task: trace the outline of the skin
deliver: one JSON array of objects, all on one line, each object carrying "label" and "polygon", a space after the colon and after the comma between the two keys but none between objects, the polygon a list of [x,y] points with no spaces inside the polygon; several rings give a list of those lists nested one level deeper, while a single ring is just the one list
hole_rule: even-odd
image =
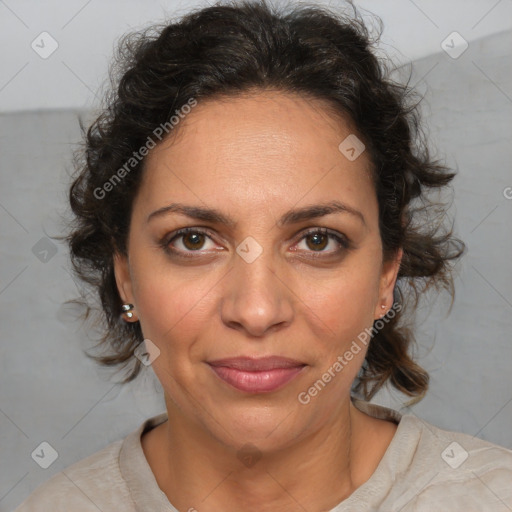
[{"label": "skin", "polygon": [[[378,224],[378,206],[366,152],[350,162],[337,147],[353,130],[348,122],[331,116],[324,103],[277,91],[261,91],[225,100],[214,99],[198,103],[171,137],[149,152],[141,185],[133,206],[127,256],[115,255],[116,284],[123,300],[135,305],[134,321],[140,321],[143,333],[161,350],[152,366],[164,390],[169,420],[142,436],[143,451],[161,489],[178,510],[196,509],[201,512],[224,510],[266,511],[329,510],[363,484],[375,470],[396,432],[396,424],[371,417],[357,410],[350,401],[350,388],[364,360],[366,346],[305,406],[296,398],[323,375],[362,332],[391,307],[402,252],[384,262]],[[217,377],[205,361],[244,355],[256,357],[279,354],[307,364],[303,371],[284,387],[269,393],[250,394],[234,389]],[[340,212],[283,226],[276,221],[289,210],[337,200],[362,213],[364,222],[356,215]],[[190,218],[178,213],[156,216],[147,222],[148,215],[172,202],[218,209],[235,220],[235,226]],[[209,230],[207,235],[180,235],[169,244],[190,258],[169,255],[158,241],[184,227]],[[250,235],[264,251],[250,264],[239,256],[235,248]],[[236,453],[249,442],[262,457],[249,467],[241,462]],[[307,230],[325,227],[350,240],[347,250],[332,237],[305,235]]]}]

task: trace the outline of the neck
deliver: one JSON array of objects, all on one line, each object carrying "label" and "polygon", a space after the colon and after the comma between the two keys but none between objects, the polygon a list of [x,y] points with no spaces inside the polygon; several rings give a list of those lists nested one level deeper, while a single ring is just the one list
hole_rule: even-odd
[{"label": "neck", "polygon": [[151,431],[153,443],[149,445],[149,437],[143,446],[160,488],[168,497],[170,502],[180,510],[199,510],[203,512],[223,510],[270,511],[276,512],[301,508],[308,510],[329,510],[346,498],[372,474],[392,437],[393,430],[384,448],[376,442],[376,421],[381,425],[382,420],[376,420],[357,410],[348,399],[339,406],[336,414],[317,431],[305,434],[292,445],[285,448],[276,448],[263,452],[247,452],[245,457],[234,447],[211,436],[201,425],[187,421],[173,405],[167,401],[169,420]]}]

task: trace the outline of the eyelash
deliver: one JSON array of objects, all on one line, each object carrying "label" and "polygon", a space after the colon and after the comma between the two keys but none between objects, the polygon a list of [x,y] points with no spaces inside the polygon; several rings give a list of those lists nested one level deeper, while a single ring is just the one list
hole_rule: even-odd
[{"label": "eyelash", "polygon": [[[196,258],[192,254],[201,252],[201,250],[184,252],[171,248],[170,244],[177,239],[191,233],[205,235],[211,238],[211,233],[207,230],[191,227],[189,228],[183,228],[177,231],[170,236],[166,236],[161,240],[160,244],[167,253],[176,256],[186,258]],[[297,243],[299,243],[307,237],[314,234],[319,234],[326,235],[335,240],[341,247],[340,249],[328,252],[322,251],[311,251],[315,258],[324,256],[319,256],[325,254],[330,256],[338,254],[352,247],[350,242],[346,237],[326,228],[313,228],[304,233]]]}]

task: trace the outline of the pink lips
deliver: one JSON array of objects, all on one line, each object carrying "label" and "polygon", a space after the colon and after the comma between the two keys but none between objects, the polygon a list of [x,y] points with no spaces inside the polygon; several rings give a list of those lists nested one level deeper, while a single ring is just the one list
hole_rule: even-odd
[{"label": "pink lips", "polygon": [[271,392],[280,388],[293,379],[306,365],[297,361],[287,358],[273,356],[269,357],[259,358],[242,357],[217,360],[208,362],[209,365],[219,378],[237,389],[241,391],[253,393]]}]

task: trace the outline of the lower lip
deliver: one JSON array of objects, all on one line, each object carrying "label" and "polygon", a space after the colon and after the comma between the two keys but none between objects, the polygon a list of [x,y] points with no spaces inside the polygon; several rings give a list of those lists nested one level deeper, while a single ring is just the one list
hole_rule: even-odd
[{"label": "lower lip", "polygon": [[253,393],[272,392],[284,386],[300,373],[304,367],[282,368],[260,371],[245,371],[223,366],[210,366],[218,377],[235,388],[241,391]]}]

